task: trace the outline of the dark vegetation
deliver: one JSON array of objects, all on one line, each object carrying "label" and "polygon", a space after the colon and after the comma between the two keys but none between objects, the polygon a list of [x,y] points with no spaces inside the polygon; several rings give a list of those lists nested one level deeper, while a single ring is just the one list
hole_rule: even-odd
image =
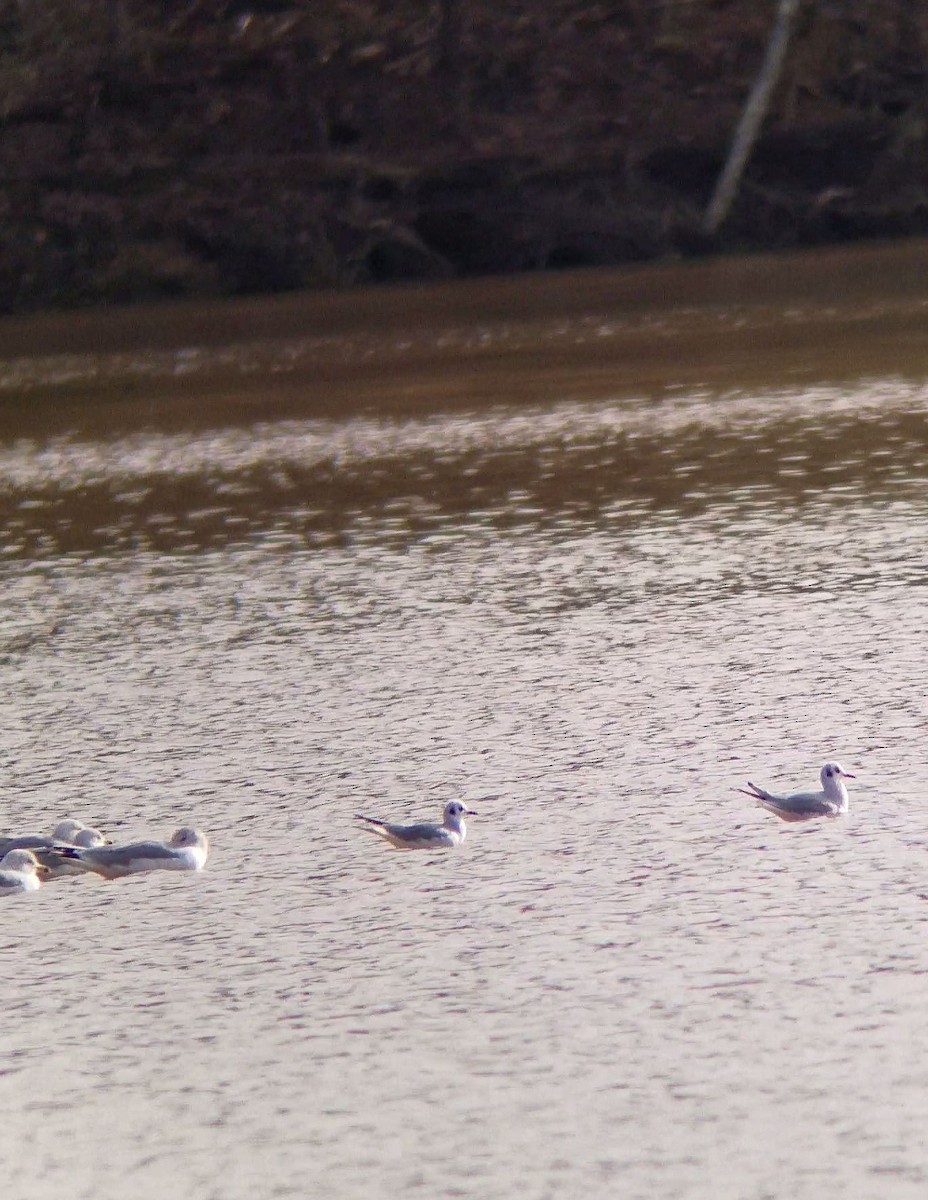
[{"label": "dark vegetation", "polygon": [[928,232],[928,6],[919,0],[804,0],[783,75],[730,215],[713,237],[703,234],[703,215],[774,23],[774,0],[298,0],[0,0],[0,311],[189,295],[200,296],[631,262],[667,256],[801,245]]}]

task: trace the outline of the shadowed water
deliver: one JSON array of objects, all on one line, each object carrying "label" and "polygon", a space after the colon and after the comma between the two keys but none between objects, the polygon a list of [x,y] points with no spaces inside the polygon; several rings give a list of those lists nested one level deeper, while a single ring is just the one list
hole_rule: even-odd
[{"label": "shadowed water", "polygon": [[[693,362],[648,369],[651,384],[636,395],[623,337],[606,337],[593,376],[581,369],[568,319],[562,356],[533,324],[544,362],[483,362],[463,333],[449,361],[392,367],[387,386],[364,366],[351,394],[350,335],[337,412],[327,410],[325,380],[295,380],[275,399],[266,374],[197,405],[161,398],[54,400],[54,358],[16,357],[18,379],[44,377],[40,401],[3,415],[0,653],[4,827],[41,830],[72,814],[120,839],[196,824],[210,832],[213,853],[203,875],[67,880],[5,903],[6,1034],[0,1084],[8,1169],[28,1175],[30,1197],[399,1197],[623,1196],[623,1200],[922,1197],[928,1184],[925,967],[928,825],[924,668],[928,378],[899,345],[895,371],[886,370],[884,318],[856,297],[796,379],[789,315],[775,305],[753,331],[762,360],[739,387],[740,357],[714,382],[683,381]],[[731,790],[749,778],[777,790],[811,787],[827,757],[857,773],[848,818],[807,826],[783,825]],[[397,820],[435,819],[449,797],[478,809],[459,852],[398,855],[355,827],[356,811]],[[687,329],[708,362],[727,308],[690,301]],[[873,335],[875,369],[836,372],[851,325],[858,362]],[[666,311],[646,353],[660,363],[682,317]]]}]

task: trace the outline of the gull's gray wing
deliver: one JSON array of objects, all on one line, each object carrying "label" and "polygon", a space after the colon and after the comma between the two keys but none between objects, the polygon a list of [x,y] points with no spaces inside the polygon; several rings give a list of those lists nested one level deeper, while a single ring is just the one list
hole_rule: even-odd
[{"label": "gull's gray wing", "polygon": [[822,792],[813,793],[797,793],[784,797],[774,796],[770,797],[776,804],[793,812],[824,815],[833,810],[835,806],[832,801],[828,800]]},{"label": "gull's gray wing", "polygon": [[46,835],[30,835],[11,836],[0,840],[0,858],[4,857],[8,851],[15,849],[50,849],[56,844],[54,840]]},{"label": "gull's gray wing", "polygon": [[782,795],[773,793],[749,781],[748,786],[751,790],[750,794],[754,796],[761,802],[768,802],[781,808],[799,812],[813,810],[815,805],[825,805],[823,812],[828,810],[831,803],[822,791]]},{"label": "gull's gray wing", "polygon": [[79,848],[77,857],[86,864],[110,868],[124,868],[139,860],[166,861],[177,857],[177,849],[156,841],[147,841],[117,846],[110,846],[90,848]]},{"label": "gull's gray wing", "polygon": [[837,805],[820,794],[799,794],[787,797],[758,798],[758,805],[767,809],[787,821],[800,821],[817,817],[835,816],[838,811]]},{"label": "gull's gray wing", "polygon": [[448,840],[448,833],[443,827],[430,823],[422,823],[410,825],[385,825],[386,830],[395,837],[403,841],[430,843],[442,843]]}]

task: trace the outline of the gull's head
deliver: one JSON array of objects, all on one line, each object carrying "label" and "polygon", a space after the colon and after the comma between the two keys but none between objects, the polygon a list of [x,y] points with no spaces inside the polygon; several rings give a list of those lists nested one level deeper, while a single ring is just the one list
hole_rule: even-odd
[{"label": "gull's head", "polygon": [[81,848],[96,848],[110,844],[110,840],[103,835],[99,830],[91,827],[84,827],[75,833],[72,840],[74,845]]},{"label": "gull's head", "polygon": [[478,815],[473,810],[469,810],[463,803],[456,801],[452,801],[445,806],[444,813],[444,818],[446,822],[458,823],[466,816]]},{"label": "gull's head", "polygon": [[12,849],[0,861],[0,868],[25,874],[37,874],[41,866],[33,852],[27,849]]},{"label": "gull's head", "polygon": [[169,843],[173,848],[200,847],[207,851],[208,847],[208,842],[205,834],[193,828],[188,827],[184,827],[177,830],[172,836]]},{"label": "gull's head", "polygon": [[820,775],[823,788],[828,789],[829,787],[839,783],[841,779],[852,779],[856,778],[854,775],[844,770],[838,762],[828,762],[823,767]]}]

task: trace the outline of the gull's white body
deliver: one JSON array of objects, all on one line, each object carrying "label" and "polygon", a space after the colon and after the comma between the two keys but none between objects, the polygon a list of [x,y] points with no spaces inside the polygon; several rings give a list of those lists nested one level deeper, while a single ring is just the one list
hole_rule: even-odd
[{"label": "gull's white body", "polygon": [[477,815],[461,803],[453,801],[444,807],[442,824],[424,823],[408,825],[393,824],[357,813],[357,819],[368,822],[370,827],[367,831],[379,835],[396,848],[404,850],[457,847],[464,842],[466,835],[465,815]]},{"label": "gull's white body", "polygon": [[822,787],[821,791],[776,795],[748,781],[749,792],[740,788],[736,790],[755,799],[758,805],[773,813],[785,821],[796,822],[822,817],[833,818],[846,814],[849,808],[849,796],[843,779],[856,777],[847,772],[836,762],[828,762],[821,769],[820,776]]},{"label": "gull's white body", "polygon": [[168,842],[147,841],[122,845],[81,848],[61,847],[59,853],[82,865],[84,869],[110,879],[156,870],[174,870],[195,871],[202,870],[208,857],[209,847],[206,835],[195,829],[185,827],[176,831]]},{"label": "gull's white body", "polygon": [[14,848],[6,853],[0,861],[0,895],[4,895],[37,890],[41,885],[39,874],[40,865],[31,850],[24,848]]}]

